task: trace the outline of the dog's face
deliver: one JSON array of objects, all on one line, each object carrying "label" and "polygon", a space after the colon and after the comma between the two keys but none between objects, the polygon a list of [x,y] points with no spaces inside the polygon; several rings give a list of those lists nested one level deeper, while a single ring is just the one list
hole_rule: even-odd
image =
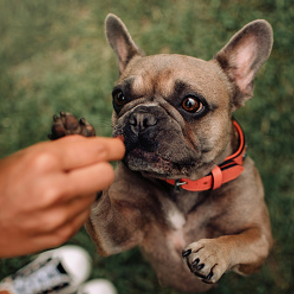
[{"label": "dog's face", "polygon": [[[272,42],[270,28],[264,20],[251,23],[233,37],[227,46],[219,52],[215,58],[208,62],[192,57],[180,55],[165,55],[144,56],[131,38],[122,22],[116,16],[110,15],[106,21],[106,30],[109,42],[119,58],[120,77],[113,91],[113,101],[114,111],[113,116],[114,136],[120,135],[124,137],[126,148],[125,164],[132,170],[143,172],[153,177],[166,178],[175,178],[188,177],[192,179],[197,179],[209,173],[216,164],[221,162],[225,157],[231,141],[233,129],[231,119],[233,111],[239,107],[252,96],[253,79],[258,69],[267,58],[270,52]],[[267,33],[263,38],[258,37],[261,31]]]},{"label": "dog's face", "polygon": [[191,177],[195,172],[205,174],[210,171],[215,160],[225,149],[229,139],[228,135],[231,131],[231,125],[229,119],[232,107],[223,75],[219,74],[219,69],[215,63],[207,62],[191,57],[176,55],[154,55],[156,56],[143,57],[132,60],[129,69],[123,73],[113,91],[114,121],[115,128],[114,135],[120,135],[124,136],[127,151],[125,161],[129,168],[133,170],[144,171],[150,173],[154,176],[167,177]]}]

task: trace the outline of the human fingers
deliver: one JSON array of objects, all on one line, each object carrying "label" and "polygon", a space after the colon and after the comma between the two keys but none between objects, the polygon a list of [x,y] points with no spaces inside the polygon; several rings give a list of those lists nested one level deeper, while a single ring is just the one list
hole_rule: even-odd
[{"label": "human fingers", "polygon": [[123,143],[120,139],[116,138],[93,137],[87,138],[75,135],[73,136],[69,136],[50,143],[52,144],[56,143],[56,146],[58,149],[61,165],[64,170],[68,170],[81,167],[102,161],[111,161],[120,160],[124,156],[125,148]]},{"label": "human fingers", "polygon": [[[23,226],[23,231],[26,231],[28,235],[35,236],[41,234],[45,234],[56,231],[67,223],[73,219],[83,211],[90,208],[91,204],[95,201],[96,193],[89,195],[85,195],[68,199],[60,199],[59,203],[53,204],[49,207],[42,209],[35,213],[33,217],[25,219],[26,223]],[[38,222],[34,221],[38,218]]]},{"label": "human fingers", "polygon": [[57,229],[46,234],[40,235],[38,237],[39,240],[43,242],[49,242],[51,243],[50,247],[55,247],[60,245],[64,243],[78,232],[84,224],[90,214],[90,208],[88,207],[83,210],[65,223]]},{"label": "human fingers", "polygon": [[84,195],[91,194],[104,189],[108,187],[112,183],[114,179],[114,172],[113,168],[110,163],[104,162],[101,162],[84,167],[77,169],[72,170],[68,172],[65,176],[66,186],[64,185],[65,195]]},{"label": "human fingers", "polygon": [[48,233],[41,234],[31,237],[27,240],[24,238],[21,243],[21,247],[17,244],[12,244],[9,251],[5,252],[5,257],[10,257],[23,255],[28,254],[35,253],[42,250],[60,246],[77,233],[81,228],[90,214],[90,209],[86,208],[77,215],[62,226],[61,226],[56,230],[52,231]]}]

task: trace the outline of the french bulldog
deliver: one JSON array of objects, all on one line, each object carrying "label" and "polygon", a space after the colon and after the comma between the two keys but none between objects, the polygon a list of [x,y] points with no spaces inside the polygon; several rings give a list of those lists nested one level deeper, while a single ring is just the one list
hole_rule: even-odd
[{"label": "french bulldog", "polygon": [[[225,272],[231,270],[243,275],[254,273],[260,269],[269,253],[272,243],[269,215],[264,200],[264,190],[259,174],[252,159],[246,155],[246,145],[243,131],[233,117],[233,113],[252,97],[254,76],[270,54],[273,41],[273,34],[270,24],[264,20],[257,20],[248,24],[233,36],[225,47],[218,52],[212,60],[206,61],[191,56],[163,54],[148,56],[135,44],[123,22],[115,15],[109,14],[105,20],[107,38],[118,59],[119,78],[113,90],[113,136],[121,138],[126,146],[125,158],[117,165],[115,181],[109,188],[99,193],[91,209],[91,214],[85,225],[87,231],[96,245],[99,253],[105,256],[125,251],[138,245],[156,271],[160,283],[185,292],[201,292],[212,288]],[[51,139],[75,133],[87,136],[95,135],[94,128],[83,119],[79,121],[71,114],[62,113],[54,118]]]}]

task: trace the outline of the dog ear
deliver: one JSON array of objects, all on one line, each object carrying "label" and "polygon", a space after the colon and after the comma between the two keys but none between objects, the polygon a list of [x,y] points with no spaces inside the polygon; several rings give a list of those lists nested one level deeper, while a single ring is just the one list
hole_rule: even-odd
[{"label": "dog ear", "polygon": [[245,102],[253,96],[253,84],[254,78],[261,65],[266,61],[270,54],[273,42],[273,33],[270,24],[264,20],[257,20],[248,24],[235,34],[228,43],[215,57],[215,58],[223,70],[227,74],[229,81],[233,82],[233,91],[234,95],[233,100],[233,111],[244,105]]},{"label": "dog ear", "polygon": [[144,54],[142,51],[135,43],[132,39],[126,27],[119,17],[113,14],[108,14],[105,21],[106,36],[110,45],[114,51],[118,59],[119,68],[120,74],[123,72],[129,62],[134,56],[139,55],[143,56]]}]

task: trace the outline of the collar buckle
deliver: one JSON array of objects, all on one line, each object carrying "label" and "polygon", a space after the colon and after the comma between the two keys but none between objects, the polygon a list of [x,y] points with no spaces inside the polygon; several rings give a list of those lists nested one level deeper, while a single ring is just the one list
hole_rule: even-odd
[{"label": "collar buckle", "polygon": [[174,186],[176,191],[179,191],[182,186],[187,184],[187,182],[186,181],[182,182],[180,181],[182,180],[178,179],[174,181],[176,182],[175,183]]}]

